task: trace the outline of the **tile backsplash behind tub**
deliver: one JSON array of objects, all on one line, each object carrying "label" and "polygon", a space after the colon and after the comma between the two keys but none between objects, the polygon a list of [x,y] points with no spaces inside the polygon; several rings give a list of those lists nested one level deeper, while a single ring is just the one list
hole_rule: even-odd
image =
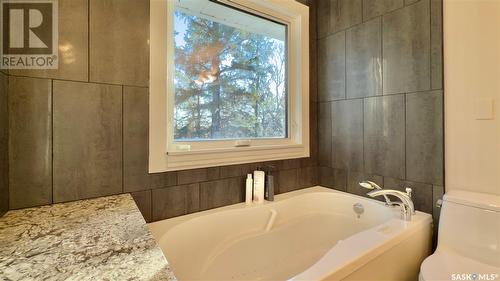
[{"label": "tile backsplash behind tub", "polygon": [[[2,175],[0,183],[0,210],[16,209],[122,193],[131,192],[147,221],[157,220],[243,201],[244,176],[262,163],[247,164],[154,174],[148,174],[148,142],[149,18],[149,0],[59,0],[59,49],[60,65],[58,70],[9,70],[9,76],[1,74],[0,130],[6,133],[0,137],[0,171]],[[279,192],[285,192],[317,184],[316,98],[315,71],[315,51],[311,55],[311,158],[297,159],[271,162],[278,168],[275,174]],[[314,5],[312,5],[311,50],[316,50]]]},{"label": "tile backsplash behind tub", "polygon": [[407,185],[414,188],[414,199],[417,209],[438,215],[439,210],[432,207],[434,202],[443,194],[443,106],[442,45],[442,0],[329,0],[318,2],[318,92],[319,180],[320,184],[356,194],[365,195],[367,191],[357,186],[360,180],[372,180],[385,187],[403,190]]}]

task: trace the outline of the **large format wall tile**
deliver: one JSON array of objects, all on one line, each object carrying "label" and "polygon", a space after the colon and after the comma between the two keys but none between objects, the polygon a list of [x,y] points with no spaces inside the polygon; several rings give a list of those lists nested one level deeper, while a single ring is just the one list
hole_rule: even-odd
[{"label": "large format wall tile", "polygon": [[317,168],[315,167],[304,167],[299,169],[298,180],[298,188],[305,188],[314,186],[318,184],[318,177]]},{"label": "large format wall tile", "polygon": [[9,209],[9,154],[8,148],[9,137],[9,122],[8,118],[9,114],[8,109],[8,77],[2,73],[0,73],[0,142],[0,217]]},{"label": "large format wall tile", "polygon": [[281,170],[285,170],[297,168],[300,168],[301,164],[301,159],[299,158],[295,159],[287,159],[279,161],[278,168]]},{"label": "large format wall tile", "polygon": [[[237,203],[243,197],[243,175],[261,165],[275,164],[277,185],[282,170],[281,178],[288,188],[294,189],[314,185],[317,181],[317,104],[311,102],[311,157],[299,159],[261,163],[252,163],[229,168],[218,167],[185,171],[147,174],[147,93],[149,48],[147,44],[149,33],[149,0],[59,0],[60,38],[60,58],[65,64],[55,71],[20,71],[15,73],[21,75],[54,78],[54,114],[42,115],[39,121],[53,117],[55,142],[53,163],[55,176],[53,189],[55,202],[73,200],[124,192],[131,192],[146,220],[152,220],[154,204],[156,218],[182,214],[175,204],[168,210],[176,201],[175,190],[165,191],[178,185],[197,186],[187,195],[186,212],[199,211],[199,184],[204,183],[203,203],[205,208]],[[316,72],[316,28],[313,22],[310,26],[311,42],[311,68]],[[340,43],[342,47],[341,64],[345,69],[345,41],[343,33]],[[310,81],[311,100],[316,101],[317,83]],[[37,137],[37,146],[48,140]],[[161,194],[174,195],[172,199],[165,199]],[[24,198],[36,196],[37,189]],[[343,69],[341,79],[343,88],[345,79]],[[340,99],[346,97],[343,89]],[[313,21],[315,8],[311,8]],[[325,33],[330,27],[328,19]],[[329,15],[330,7],[324,11]],[[158,196],[155,203],[151,201]],[[52,169],[50,163],[46,167]]]},{"label": "large format wall tile", "polygon": [[145,190],[149,188],[148,167],[148,139],[149,117],[149,103],[148,88],[124,87],[123,100],[123,168],[124,192]]},{"label": "large format wall tile", "polygon": [[405,114],[404,95],[389,96],[369,98],[364,100],[364,160],[366,173],[401,178],[405,178]]},{"label": "large format wall tile", "polygon": [[430,183],[436,185],[443,185],[443,99],[442,92],[437,92],[426,92],[411,94],[407,94],[406,99],[406,178],[412,181]]},{"label": "large format wall tile", "polygon": [[[428,91],[442,89],[442,0],[362,0],[362,11],[358,15],[358,1],[320,0],[318,6],[318,46],[318,152],[319,156],[318,181],[322,185],[365,196],[369,191],[360,187],[359,182],[363,180],[372,180],[385,187],[403,190],[407,184],[415,188],[414,199],[418,208],[431,213],[433,204],[443,187],[443,162],[442,93]],[[345,32],[345,50],[338,41],[336,47],[327,43],[328,35],[332,33],[340,38]],[[345,58],[345,84],[335,83],[333,77],[343,77],[341,61]],[[337,55],[337,65],[326,59]],[[347,4],[351,8],[342,10],[342,4]],[[333,106],[330,112],[327,106],[330,102]],[[363,143],[357,142],[359,136]],[[358,153],[363,155],[359,161]],[[361,13],[363,22],[359,21]]]},{"label": "large format wall tile", "polygon": [[318,167],[319,184],[326,187],[332,188],[337,190],[346,191],[347,177],[346,170],[342,169],[338,169],[327,167]]},{"label": "large format wall tile", "polygon": [[9,168],[10,208],[15,209],[52,203],[52,129],[51,112],[52,108],[51,93],[51,81],[44,79],[9,77],[9,139]]},{"label": "large format wall tile", "polygon": [[148,43],[149,35],[149,1],[145,0],[90,0],[90,80],[93,82],[99,82],[139,86],[147,86],[149,77],[149,47]]},{"label": "large format wall tile", "polygon": [[383,21],[383,52],[384,60],[383,71],[384,75],[383,84],[384,93],[389,94],[430,90],[430,23],[429,0],[423,0],[415,4],[393,12],[384,16]]},{"label": "large format wall tile", "polygon": [[54,183],[54,201],[59,202],[116,194],[122,192],[122,86],[114,86],[72,82],[54,81],[53,97],[54,101],[54,151],[53,155]]},{"label": "large format wall tile", "polygon": [[310,111],[310,118],[309,123],[310,121],[310,138],[309,136],[310,142],[310,156],[308,161],[310,165],[317,166],[318,148],[318,134],[319,130],[318,123],[318,102],[311,102]]},{"label": "large format wall tile", "polygon": [[319,103],[318,120],[319,127],[318,136],[318,141],[319,147],[318,151],[319,155],[319,166],[332,167],[332,130],[331,107],[331,103],[327,102],[325,103]]},{"label": "large format wall tile", "polygon": [[145,190],[147,191],[132,192],[131,195],[133,198],[140,211],[146,222],[151,222],[152,220],[152,191],[150,190]]},{"label": "large format wall tile", "polygon": [[365,21],[372,18],[376,17],[404,6],[404,0],[363,0],[363,20]]},{"label": "large format wall tile", "polygon": [[330,31],[333,33],[353,26],[362,22],[362,0],[333,0],[330,4]]},{"label": "large format wall tile", "polygon": [[332,122],[332,148],[333,168],[347,169],[351,171],[363,171],[363,100],[359,99],[349,100],[332,102],[332,110],[331,114]]},{"label": "large format wall tile", "polygon": [[238,203],[244,201],[245,191],[244,192],[245,187],[243,177],[239,177],[235,178],[225,179],[215,181],[200,183],[200,210],[205,210]]},{"label": "large format wall tile", "polygon": [[219,178],[220,176],[220,167],[213,167],[209,168],[206,168],[187,170],[178,171],[177,179],[179,185],[192,183],[199,182],[214,180]]},{"label": "large format wall tile", "polygon": [[299,188],[298,182],[299,170],[300,169],[291,169],[289,170],[285,170],[279,171],[278,176],[279,177],[277,182],[279,183],[279,188],[278,186],[279,193],[283,193],[295,190]]},{"label": "large format wall tile", "polygon": [[152,217],[153,221],[179,216],[198,211],[200,206],[199,204],[200,200],[200,185],[197,183],[195,184],[176,186],[160,189],[156,189],[152,191]]},{"label": "large format wall tile", "polygon": [[177,172],[164,172],[162,173],[157,173],[149,174],[148,179],[148,188],[153,189],[160,188],[177,185]]},{"label": "large format wall tile", "polygon": [[352,28],[346,31],[346,94],[347,98],[353,98],[373,96],[382,94],[382,56],[381,33],[381,20],[378,18]]},{"label": "large format wall tile", "polygon": [[236,165],[224,166],[220,167],[220,178],[229,178],[234,177],[245,176],[245,178],[248,173],[253,173],[249,164],[239,164],[241,165]]},{"label": "large format wall tile", "polygon": [[51,78],[82,81],[88,81],[88,0],[58,0],[58,38],[59,42],[58,47],[58,56],[59,60],[58,69],[50,70],[10,70],[10,75],[18,75],[34,77]]},{"label": "large format wall tile", "polygon": [[330,101],[345,98],[345,32],[341,32],[329,36],[318,41],[318,101]]}]

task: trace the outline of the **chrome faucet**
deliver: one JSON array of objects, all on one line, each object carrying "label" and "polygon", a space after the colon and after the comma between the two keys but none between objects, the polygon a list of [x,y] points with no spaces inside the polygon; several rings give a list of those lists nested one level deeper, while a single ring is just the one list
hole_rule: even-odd
[{"label": "chrome faucet", "polygon": [[[374,182],[370,181],[364,181],[359,183],[360,186],[366,188],[366,189],[375,190],[382,190],[382,189],[379,185]],[[390,206],[392,202],[390,200],[386,195],[383,195],[385,199],[386,203],[386,205]]]},{"label": "chrome faucet", "polygon": [[398,198],[402,202],[391,202],[388,204],[392,206],[396,205],[401,208],[401,212],[402,218],[406,221],[410,221],[412,216],[415,212],[414,206],[413,202],[411,198],[411,188],[406,189],[407,193],[395,190],[386,190],[382,189],[369,192],[367,195],[371,197],[383,196],[390,195]]}]

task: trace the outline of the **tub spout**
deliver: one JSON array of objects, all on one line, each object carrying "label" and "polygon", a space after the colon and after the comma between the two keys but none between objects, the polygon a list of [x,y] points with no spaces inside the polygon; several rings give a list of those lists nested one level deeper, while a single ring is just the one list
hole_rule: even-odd
[{"label": "tub spout", "polygon": [[402,218],[407,221],[411,221],[411,217],[415,212],[414,205],[412,200],[408,194],[400,191],[394,190],[385,190],[381,189],[383,190],[375,190],[366,194],[371,197],[375,197],[379,196],[390,195],[395,197],[399,199],[401,202],[391,202],[390,206],[391,205],[395,205],[400,206],[402,213]]}]

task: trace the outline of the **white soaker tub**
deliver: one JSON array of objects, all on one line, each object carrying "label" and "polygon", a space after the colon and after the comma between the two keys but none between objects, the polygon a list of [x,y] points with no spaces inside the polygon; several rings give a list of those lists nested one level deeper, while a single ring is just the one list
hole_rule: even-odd
[{"label": "white soaker tub", "polygon": [[[380,202],[318,186],[275,196],[275,201],[259,205],[247,206],[243,203],[160,221],[149,224],[150,229],[160,245],[178,280],[398,280],[417,280],[420,264],[431,252],[432,219],[429,214],[418,212],[413,216],[411,222],[401,221],[399,209],[387,207]],[[357,202],[364,207],[364,213],[358,217],[353,208]]]}]

